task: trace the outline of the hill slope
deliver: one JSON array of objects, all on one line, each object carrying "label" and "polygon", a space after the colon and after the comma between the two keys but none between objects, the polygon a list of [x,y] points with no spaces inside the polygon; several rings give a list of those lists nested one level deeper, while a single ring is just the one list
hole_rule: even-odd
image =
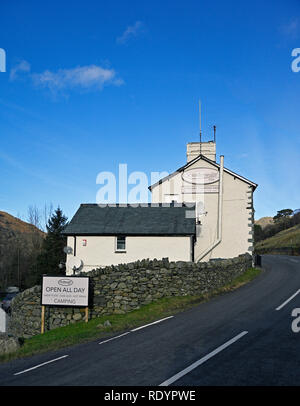
[{"label": "hill slope", "polygon": [[268,225],[270,224],[274,224],[274,222],[273,217],[263,217],[257,220],[255,220],[255,224],[259,225],[263,228],[264,228]]},{"label": "hill slope", "polygon": [[5,212],[0,211],[0,290],[11,284],[13,285],[22,283],[19,281],[25,278],[31,263],[32,256],[40,247],[45,234],[44,232],[43,232],[33,225],[23,221]]},{"label": "hill slope", "polygon": [[[0,211],[0,259],[5,253],[5,247],[9,245],[24,242],[28,250],[33,249],[35,242],[35,238],[43,238],[44,234],[46,234],[33,225],[23,221],[5,212]],[[0,266],[1,264],[1,258],[0,260]]]},{"label": "hill slope", "polygon": [[43,234],[45,234],[43,232],[33,225],[23,221],[3,211],[0,211],[0,235],[3,233],[9,234],[7,235],[13,236],[19,233],[26,234],[32,234],[33,232],[37,232],[42,235]]},{"label": "hill slope", "polygon": [[300,224],[282,231],[269,238],[266,239],[259,242],[255,245],[255,249],[257,253],[283,253],[290,254],[294,255],[298,253],[300,256]]}]

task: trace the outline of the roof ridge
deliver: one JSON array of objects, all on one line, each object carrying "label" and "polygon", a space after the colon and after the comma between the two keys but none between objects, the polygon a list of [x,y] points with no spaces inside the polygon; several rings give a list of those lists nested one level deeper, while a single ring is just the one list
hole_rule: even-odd
[{"label": "roof ridge", "polygon": [[195,205],[195,202],[160,202],[156,203],[152,202],[148,202],[149,203],[97,203],[82,203],[81,202],[80,207],[112,207],[110,208],[119,207],[123,208],[130,207],[135,207],[133,208],[142,207],[144,208],[149,207],[166,207],[166,208],[174,206],[175,207],[182,207],[186,208],[189,206]]}]

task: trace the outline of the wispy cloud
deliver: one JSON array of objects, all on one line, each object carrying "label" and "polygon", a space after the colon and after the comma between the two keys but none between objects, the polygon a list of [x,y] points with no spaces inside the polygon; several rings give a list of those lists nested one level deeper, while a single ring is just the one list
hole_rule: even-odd
[{"label": "wispy cloud", "polygon": [[112,69],[106,69],[96,65],[90,65],[88,66],[78,67],[71,69],[59,69],[58,71],[54,72],[47,70],[39,74],[32,74],[32,79],[35,85],[48,88],[54,92],[67,89],[72,89],[74,88],[86,90],[96,89],[101,90],[104,85],[111,85],[118,86],[124,83],[122,79],[118,78],[115,71]]},{"label": "wispy cloud", "polygon": [[121,36],[116,39],[117,43],[122,44],[124,44],[128,42],[131,38],[135,37],[140,33],[141,33],[144,27],[144,25],[141,21],[137,21],[132,25],[127,27],[126,29]]},{"label": "wispy cloud", "polygon": [[56,71],[45,70],[43,73],[30,73],[30,63],[23,61],[11,69],[10,76],[12,81],[18,78],[18,73],[22,72],[27,74],[33,84],[37,87],[47,88],[54,94],[61,92],[75,89],[88,91],[95,90],[102,90],[105,85],[121,86],[125,81],[118,77],[114,69],[105,68],[96,65],[80,66],[69,69],[60,69]]},{"label": "wispy cloud", "polygon": [[22,60],[10,70],[10,80],[14,80],[18,77],[18,73],[22,72],[26,72],[26,73],[30,72],[31,66],[30,68],[30,64],[27,61],[23,60]]},{"label": "wispy cloud", "polygon": [[300,20],[297,18],[295,18],[291,20],[286,24],[282,25],[280,28],[281,33],[287,37],[294,39],[298,37],[300,32]]}]

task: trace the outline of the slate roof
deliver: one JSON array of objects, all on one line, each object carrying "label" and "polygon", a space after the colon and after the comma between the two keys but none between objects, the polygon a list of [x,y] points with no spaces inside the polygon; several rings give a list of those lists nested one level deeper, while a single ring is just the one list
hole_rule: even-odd
[{"label": "slate roof", "polygon": [[[86,204],[81,204],[74,216],[64,231],[64,235],[164,235],[194,235],[196,228],[195,216],[189,216],[195,209],[194,205],[183,206],[176,204],[170,204],[168,208],[161,204],[150,204],[134,205],[136,206],[116,204],[114,208],[110,205]],[[190,212],[187,217],[186,212]]]}]

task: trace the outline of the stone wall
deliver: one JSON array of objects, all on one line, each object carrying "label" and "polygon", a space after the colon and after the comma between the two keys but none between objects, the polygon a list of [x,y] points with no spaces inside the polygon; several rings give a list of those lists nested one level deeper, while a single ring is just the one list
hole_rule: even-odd
[{"label": "stone wall", "polygon": [[8,354],[8,353],[17,351],[20,346],[20,343],[18,338],[14,337],[2,332],[0,332],[0,355],[4,354]]},{"label": "stone wall", "polygon": [[[118,314],[123,314],[163,297],[193,295],[199,295],[216,289],[228,283],[252,266],[252,256],[245,254],[233,259],[219,260],[198,263],[188,262],[169,262],[167,258],[160,260],[144,260],[131,263],[107,267],[80,274],[90,277],[90,303],[89,317],[94,318],[101,315]],[[9,328],[9,332],[17,336],[26,338],[40,333],[41,319],[41,308],[40,304],[41,286],[36,286],[17,295],[13,301]],[[84,308],[52,307],[46,307],[45,317],[46,321],[45,330],[55,328],[79,321],[84,319]]]}]

